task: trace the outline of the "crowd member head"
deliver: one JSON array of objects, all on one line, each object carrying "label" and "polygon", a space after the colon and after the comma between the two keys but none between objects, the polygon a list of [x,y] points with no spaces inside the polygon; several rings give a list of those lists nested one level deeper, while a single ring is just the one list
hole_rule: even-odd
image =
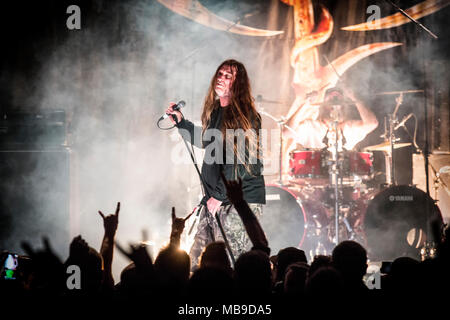
[{"label": "crowd member head", "polygon": [[304,251],[300,249],[293,247],[289,247],[282,249],[278,252],[277,259],[277,276],[276,281],[283,281],[287,267],[291,264],[297,262],[302,262],[307,263],[307,259]]},{"label": "crowd member head", "polygon": [[344,282],[342,277],[340,273],[333,267],[327,266],[325,267],[321,267],[309,276],[306,285],[306,294],[312,298],[321,298],[321,302],[327,302],[337,297],[343,293],[344,286]]},{"label": "crowd member head", "polygon": [[310,266],[309,270],[309,274],[312,274],[317,270],[322,267],[332,266],[332,260],[330,256],[322,255],[318,255],[314,257],[313,261]]},{"label": "crowd member head", "polygon": [[180,293],[185,289],[189,278],[190,270],[190,257],[186,252],[172,246],[165,247],[159,253],[155,260],[154,266],[157,279],[163,289],[168,291],[172,290],[177,291]]},{"label": "crowd member head", "polygon": [[151,283],[148,278],[145,277],[144,274],[138,271],[134,262],[133,262],[128,265],[121,271],[120,278],[120,282],[116,286],[117,291],[119,295],[124,297],[135,296],[142,294],[146,294],[151,292],[153,288]]},{"label": "crowd member head", "polygon": [[359,287],[360,289],[367,288],[362,281],[363,277],[366,273],[367,269],[367,252],[360,244],[354,241],[347,240],[342,242],[335,247],[332,253],[333,266],[342,274],[346,285],[351,289],[356,289]]},{"label": "crowd member head", "polygon": [[307,278],[309,267],[305,262],[298,262],[291,264],[287,267],[284,280],[284,293],[292,296],[296,296],[303,295],[305,291],[305,285]]},{"label": "crowd member head", "polygon": [[119,289],[124,293],[128,293],[139,290],[140,283],[141,283],[137,273],[135,264],[133,262],[128,265],[121,271],[120,278],[120,282],[118,285]]},{"label": "crowd member head", "polygon": [[264,296],[270,294],[272,289],[272,277],[270,261],[268,255],[262,251],[258,250],[251,250],[251,251],[241,254],[237,260],[235,266],[235,273],[234,275],[237,291],[244,296]]},{"label": "crowd member head", "polygon": [[230,273],[221,268],[209,267],[201,267],[194,272],[189,280],[188,287],[188,296],[200,301],[218,301],[223,302],[223,298],[229,298],[233,296],[234,289],[233,284],[233,279]]},{"label": "crowd member head", "polygon": [[[99,292],[101,288],[103,277],[103,260],[101,255],[93,248],[88,246],[81,236],[79,236],[74,238],[70,246],[70,253],[68,258],[65,263],[66,266],[75,265],[80,266],[81,280],[81,290],[79,293],[85,293],[94,294]],[[73,293],[78,293],[76,290],[69,290]]]},{"label": "crowd member head", "polygon": [[409,257],[399,257],[393,261],[388,276],[389,280],[389,284],[393,290],[398,291],[402,291],[404,292],[409,291],[409,293],[415,293],[416,290],[419,284],[418,282],[419,278],[419,261]]},{"label": "crowd member head", "polygon": [[204,268],[208,267],[221,269],[231,274],[232,270],[230,262],[227,254],[226,249],[224,242],[214,242],[207,245],[203,253],[200,260],[200,268]]}]

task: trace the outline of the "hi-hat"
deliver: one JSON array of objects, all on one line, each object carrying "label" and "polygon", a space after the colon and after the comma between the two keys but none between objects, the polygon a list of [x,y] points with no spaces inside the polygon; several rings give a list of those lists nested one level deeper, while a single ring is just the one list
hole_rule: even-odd
[{"label": "hi-hat", "polygon": [[[387,152],[391,151],[391,147],[389,141],[388,141],[381,143],[381,144],[369,146],[364,148],[364,151],[382,151]],[[394,149],[397,149],[409,146],[412,144],[410,143],[395,143],[394,145]]]}]

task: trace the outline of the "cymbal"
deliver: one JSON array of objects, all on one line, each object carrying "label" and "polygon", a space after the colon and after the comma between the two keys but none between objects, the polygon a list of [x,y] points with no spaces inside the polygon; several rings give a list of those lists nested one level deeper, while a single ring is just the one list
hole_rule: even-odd
[{"label": "cymbal", "polygon": [[395,94],[412,93],[421,93],[425,91],[423,90],[404,90],[402,91],[397,91],[381,92],[375,94],[378,95],[391,95]]},{"label": "cymbal", "polygon": [[[389,141],[388,141],[381,143],[381,144],[369,146],[364,148],[364,151],[383,151],[388,152],[392,149],[391,148]],[[394,149],[397,149],[409,146],[412,144],[410,143],[394,143]]]}]

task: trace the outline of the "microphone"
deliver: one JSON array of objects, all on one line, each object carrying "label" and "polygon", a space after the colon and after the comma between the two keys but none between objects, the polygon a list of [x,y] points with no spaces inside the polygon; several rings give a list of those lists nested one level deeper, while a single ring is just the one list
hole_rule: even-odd
[{"label": "microphone", "polygon": [[[173,110],[179,111],[180,109],[184,107],[186,103],[184,103],[186,102],[182,100],[177,103],[177,104],[173,106]],[[167,118],[170,114],[165,113],[164,115],[160,117],[159,121],[160,121]]]},{"label": "microphone", "polygon": [[413,113],[411,113],[409,114],[403,118],[401,122],[394,127],[394,131],[401,127],[405,125],[406,121],[413,116]]}]

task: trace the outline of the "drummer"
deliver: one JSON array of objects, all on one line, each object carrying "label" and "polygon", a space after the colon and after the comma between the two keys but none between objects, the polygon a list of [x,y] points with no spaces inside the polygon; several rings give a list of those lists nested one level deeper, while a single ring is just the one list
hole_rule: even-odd
[{"label": "drummer", "polygon": [[[321,149],[327,147],[332,148],[335,143],[335,139],[336,126],[338,133],[338,146],[340,150],[344,149],[351,150],[371,132],[376,129],[378,125],[378,121],[375,115],[355,95],[349,88],[341,88],[334,87],[326,91],[324,103],[320,104],[319,114],[317,119],[306,119],[296,125],[295,116],[291,118],[291,122],[297,134],[294,138],[290,130],[285,130],[286,135],[293,138],[297,144],[306,149]],[[361,119],[355,120],[349,118],[349,108],[354,103]]]}]

